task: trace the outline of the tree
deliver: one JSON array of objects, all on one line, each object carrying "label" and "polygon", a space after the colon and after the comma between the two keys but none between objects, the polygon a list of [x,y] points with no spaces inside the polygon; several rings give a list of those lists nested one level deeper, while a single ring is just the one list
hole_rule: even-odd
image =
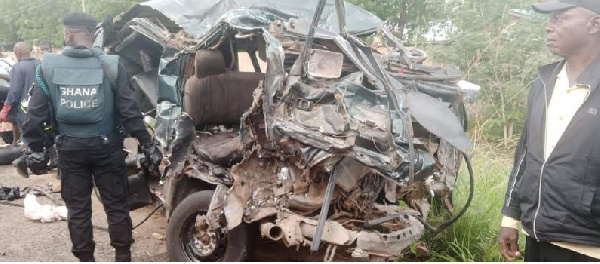
[{"label": "tree", "polygon": [[433,25],[443,21],[445,13],[453,6],[446,4],[447,0],[347,0],[372,12],[382,19],[386,21],[390,27],[395,28],[396,35],[402,40],[416,42],[415,38],[419,37],[430,29]]},{"label": "tree", "polygon": [[[57,46],[62,46],[62,24],[61,19],[66,13],[76,11],[82,11],[82,1],[78,0],[0,0],[0,29],[0,43],[14,43],[18,41],[25,41],[31,44],[36,44],[43,39],[47,39],[53,42]],[[107,16],[113,17],[126,10],[135,4],[143,1],[140,0],[96,0],[86,2],[86,8],[88,12],[96,17],[99,21]]]},{"label": "tree", "polygon": [[431,45],[427,48],[436,62],[455,64],[462,70],[466,79],[482,86],[480,97],[470,117],[475,134],[482,135],[484,139],[495,141],[501,140],[505,144],[511,143],[522,127],[529,87],[537,75],[537,67],[553,59],[545,49],[544,20],[532,13],[521,14],[522,11],[530,11],[532,0],[463,0],[454,12],[448,14],[448,19],[452,21],[456,29],[450,36],[449,44],[445,46]]}]

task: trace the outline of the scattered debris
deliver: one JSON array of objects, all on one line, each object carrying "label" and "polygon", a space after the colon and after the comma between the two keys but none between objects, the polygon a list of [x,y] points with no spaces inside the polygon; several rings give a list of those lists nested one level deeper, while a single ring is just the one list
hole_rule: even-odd
[{"label": "scattered debris", "polygon": [[157,239],[160,240],[165,240],[165,236],[159,233],[152,233],[152,236]]},{"label": "scattered debris", "polygon": [[6,200],[11,201],[16,199],[21,198],[20,190],[19,187],[0,187],[0,200]]},{"label": "scattered debris", "polygon": [[62,187],[60,183],[56,186],[55,186],[50,187],[49,191],[52,193],[61,193],[61,189],[62,191],[61,187]]},{"label": "scattered debris", "polygon": [[146,177],[143,173],[138,173],[138,174],[128,177],[128,186],[129,190],[128,203],[129,210],[131,211],[150,205],[154,203],[154,196],[151,194]]},{"label": "scattered debris", "polygon": [[59,206],[64,205],[64,201],[60,198],[55,197],[51,192],[52,189],[49,190],[51,191],[47,191],[43,188],[38,186],[34,186],[31,190],[30,193],[32,193],[36,195],[37,196],[43,195],[44,196],[51,200],[54,204],[54,205]]},{"label": "scattered debris", "polygon": [[[5,146],[0,146],[0,165],[9,165],[23,154],[24,152],[25,147],[16,145],[3,145]],[[6,133],[11,133],[12,135],[12,132],[8,132]]]},{"label": "scattered debris", "polygon": [[67,208],[64,206],[42,205],[37,202],[37,197],[32,194],[27,194],[24,201],[24,216],[28,219],[34,221],[41,221],[42,223],[46,223],[64,220],[66,220],[68,215]]},{"label": "scattered debris", "polygon": [[430,255],[429,251],[424,242],[420,241],[419,241],[415,247],[415,253],[420,257],[425,258],[425,259],[430,257]]}]

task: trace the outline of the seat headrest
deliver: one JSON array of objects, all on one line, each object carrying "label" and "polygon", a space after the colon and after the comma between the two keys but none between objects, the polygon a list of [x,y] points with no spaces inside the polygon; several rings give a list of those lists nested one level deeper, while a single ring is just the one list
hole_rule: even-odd
[{"label": "seat headrest", "polygon": [[202,78],[213,75],[221,74],[227,71],[223,54],[217,50],[201,50],[196,53],[195,60],[196,75],[198,78]]}]

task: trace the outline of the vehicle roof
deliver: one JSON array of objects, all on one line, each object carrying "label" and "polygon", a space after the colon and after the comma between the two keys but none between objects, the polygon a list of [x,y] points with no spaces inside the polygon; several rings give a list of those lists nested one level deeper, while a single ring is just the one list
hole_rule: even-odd
[{"label": "vehicle roof", "polygon": [[[187,33],[196,38],[201,38],[223,18],[232,25],[243,27],[260,27],[267,28],[270,22],[277,20],[286,20],[293,18],[312,20],[319,0],[204,0],[200,1],[180,0],[152,0],[137,5],[122,15],[115,27],[121,27],[132,18],[141,17],[158,18],[163,25],[173,32],[183,28]],[[346,17],[351,18],[346,20],[348,33],[355,35],[371,34],[383,26],[383,21],[373,14],[353,4],[346,3]],[[328,1],[322,16],[319,27],[335,33],[339,33],[337,14],[335,7],[335,1]],[[162,16],[156,15],[157,10]]]}]

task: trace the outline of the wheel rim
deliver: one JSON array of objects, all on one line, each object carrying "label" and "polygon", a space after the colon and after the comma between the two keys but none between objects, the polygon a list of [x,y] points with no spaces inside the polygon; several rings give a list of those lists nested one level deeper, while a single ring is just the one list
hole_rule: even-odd
[{"label": "wheel rim", "polygon": [[182,227],[182,234],[180,238],[182,245],[183,252],[188,260],[193,261],[219,261],[224,257],[226,246],[226,235],[219,231],[215,232],[208,231],[208,226],[205,221],[205,212],[196,212],[187,218]]}]

